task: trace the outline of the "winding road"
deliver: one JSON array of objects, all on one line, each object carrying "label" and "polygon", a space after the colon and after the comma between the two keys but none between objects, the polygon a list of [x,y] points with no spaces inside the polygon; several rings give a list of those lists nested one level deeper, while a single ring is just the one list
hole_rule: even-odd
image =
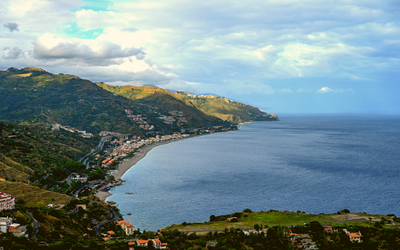
[{"label": "winding road", "polygon": [[113,214],[113,218],[104,222],[98,224],[93,228],[95,231],[97,236],[99,236],[98,228],[108,223],[115,221],[119,219],[119,215],[113,208],[112,210]]}]

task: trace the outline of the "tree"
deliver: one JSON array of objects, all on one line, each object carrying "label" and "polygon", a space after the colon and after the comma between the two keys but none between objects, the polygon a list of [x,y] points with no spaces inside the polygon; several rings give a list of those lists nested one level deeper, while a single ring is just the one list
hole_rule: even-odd
[{"label": "tree", "polygon": [[310,223],[310,230],[315,233],[318,233],[323,231],[324,229],[322,225],[317,221],[313,221],[311,222]]}]

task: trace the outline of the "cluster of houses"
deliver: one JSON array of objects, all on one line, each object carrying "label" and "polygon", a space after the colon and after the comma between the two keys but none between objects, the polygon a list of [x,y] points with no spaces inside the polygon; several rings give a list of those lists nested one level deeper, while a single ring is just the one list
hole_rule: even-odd
[{"label": "cluster of houses", "polygon": [[135,121],[135,123],[139,124],[139,128],[146,130],[153,130],[154,128],[154,126],[147,123],[147,117],[143,116],[140,114],[133,114],[135,113],[134,111],[129,109],[125,109],[125,112],[127,116],[130,120]]},{"label": "cluster of houses", "polygon": [[9,194],[2,192],[0,192],[0,212],[4,210],[10,210],[15,208],[15,197],[13,197]]},{"label": "cluster of houses", "polygon": [[170,116],[162,115],[159,117],[158,118],[162,120],[163,120],[164,123],[169,124],[173,124],[176,120],[178,126],[183,125],[183,123],[187,123],[190,118],[191,120],[191,117],[181,111],[173,110],[174,111],[169,111]]},{"label": "cluster of houses", "polygon": [[130,242],[128,242],[129,249],[132,250],[134,249],[134,246],[148,247],[150,243],[151,244],[152,244],[155,249],[167,249],[167,243],[163,243],[158,239],[149,239],[147,240],[138,240]]},{"label": "cluster of houses", "polygon": [[101,131],[99,134],[100,137],[111,136],[117,136],[121,135],[120,133],[107,131]]},{"label": "cluster of houses", "polygon": [[26,236],[27,226],[21,226],[21,225],[17,223],[13,223],[12,218],[7,216],[8,217],[0,217],[0,233],[6,233],[8,232],[12,233],[17,237]]},{"label": "cluster of houses", "polygon": [[[115,147],[108,157],[102,161],[102,165],[105,169],[112,163],[116,160],[120,158],[125,157],[130,153],[146,145],[150,145],[156,143],[164,142],[172,140],[176,140],[189,137],[189,134],[185,134],[175,133],[176,134],[168,135],[151,137],[146,139],[142,139],[139,137],[134,137],[129,140],[125,138],[117,139],[110,142],[112,144],[119,144],[119,146]],[[96,155],[97,160],[101,155]]]},{"label": "cluster of houses", "polygon": [[126,113],[128,118],[134,121],[142,121],[147,120],[147,117],[142,116],[141,114],[137,114],[135,115],[133,110],[127,109],[125,109],[125,113]]},{"label": "cluster of houses", "polygon": [[245,230],[243,231],[244,235],[249,236],[251,235],[249,234],[259,234],[264,233],[264,236],[267,237],[267,234],[268,228],[263,228],[265,229],[257,230],[253,229],[249,230]]},{"label": "cluster of houses", "polygon": [[310,238],[309,234],[300,234],[292,233],[292,231],[289,235],[289,238],[292,245],[293,246],[296,248],[305,249],[318,249],[318,247],[314,241]]},{"label": "cluster of houses", "polygon": [[92,138],[93,136],[93,134],[91,133],[87,133],[86,131],[82,131],[72,127],[68,126],[64,126],[60,124],[56,123],[55,123],[53,124],[52,125],[52,130],[55,131],[60,131],[60,129],[62,129],[72,133],[78,133],[81,137],[86,138]]},{"label": "cluster of houses", "polygon": [[[297,248],[304,249],[318,249],[316,243],[312,240],[308,234],[298,234],[294,233],[290,230],[289,238],[293,246]],[[361,232],[353,233],[344,228],[343,230],[346,234],[349,237],[350,241],[360,243],[362,242],[362,237]],[[333,230],[332,226],[324,226],[324,232],[328,234],[339,231],[338,230],[338,229]]]},{"label": "cluster of houses", "polygon": [[[151,244],[152,244],[155,249],[167,249],[167,243],[163,243],[158,239],[151,239],[143,240],[137,239],[129,242],[128,241],[128,246],[130,250],[133,250],[135,246],[148,247],[150,243]],[[116,222],[118,226],[120,226],[124,231],[126,235],[132,235],[134,234],[135,228],[131,223],[124,220],[122,220]],[[109,231],[106,233],[102,234],[104,241],[108,241],[111,238],[115,236],[115,232],[113,231]]]}]

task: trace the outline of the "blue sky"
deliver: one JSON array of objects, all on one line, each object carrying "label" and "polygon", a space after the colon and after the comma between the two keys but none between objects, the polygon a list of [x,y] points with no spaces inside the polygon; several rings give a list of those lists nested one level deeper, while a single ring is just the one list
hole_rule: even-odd
[{"label": "blue sky", "polygon": [[2,0],[0,4],[0,68],[35,66],[54,73],[69,73],[94,81],[100,81],[115,85],[153,85],[172,90],[181,90],[199,94],[211,93],[256,106],[270,113],[371,113],[400,114],[400,2],[396,0],[379,1],[371,0],[300,0],[250,0],[246,1],[230,0],[199,1],[177,0],[96,1],[92,0]]}]

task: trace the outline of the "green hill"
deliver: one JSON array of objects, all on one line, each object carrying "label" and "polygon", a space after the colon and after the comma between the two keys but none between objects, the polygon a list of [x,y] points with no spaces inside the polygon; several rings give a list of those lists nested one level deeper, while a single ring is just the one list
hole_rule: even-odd
[{"label": "green hill", "polygon": [[13,68],[0,72],[0,94],[2,97],[0,100],[0,120],[9,123],[23,123],[30,124],[40,122],[59,123],[65,126],[70,126],[80,130],[85,130],[92,133],[97,133],[103,130],[119,132],[130,132],[137,127],[127,118],[124,110],[128,108],[134,108],[135,104],[129,100],[106,91],[90,81],[82,79],[76,76],[61,74],[56,75],[37,68],[24,68],[20,70]]},{"label": "green hill", "polygon": [[148,106],[159,113],[166,115],[171,115],[167,112],[176,111],[180,111],[186,114],[190,117],[186,125],[189,127],[203,127],[205,124],[210,125],[216,125],[222,122],[221,120],[215,117],[205,114],[189,101],[186,100],[179,95],[158,87],[148,86],[139,87],[137,86],[120,86],[122,87],[113,86],[102,83],[98,83],[98,85],[106,90],[116,94],[139,102],[140,104]]},{"label": "green hill", "polygon": [[194,95],[184,92],[177,92],[180,96],[186,100],[191,102],[197,107],[204,112],[208,114],[230,122],[237,123],[253,121],[275,121],[279,120],[275,114],[268,114],[262,111],[255,107],[238,102],[232,101],[225,97],[219,97],[212,95]]},{"label": "green hill", "polygon": [[[0,71],[0,117],[0,121],[17,124],[56,123],[90,133],[97,134],[101,131],[108,131],[124,133],[138,133],[143,132],[139,127],[145,125],[153,126],[152,130],[167,133],[175,131],[180,127],[205,127],[224,123],[220,119],[206,115],[192,104],[179,96],[170,92],[157,88],[146,87],[142,89],[130,86],[126,87],[114,87],[103,84],[96,84],[73,75],[63,74],[53,74],[37,68],[27,68],[19,69],[11,68],[5,71]],[[173,123],[166,123],[159,119],[159,115],[168,115],[168,111],[182,111],[188,119],[179,119],[183,122]],[[146,121],[142,123],[135,122],[128,115],[127,110],[132,114],[146,116]]]}]

